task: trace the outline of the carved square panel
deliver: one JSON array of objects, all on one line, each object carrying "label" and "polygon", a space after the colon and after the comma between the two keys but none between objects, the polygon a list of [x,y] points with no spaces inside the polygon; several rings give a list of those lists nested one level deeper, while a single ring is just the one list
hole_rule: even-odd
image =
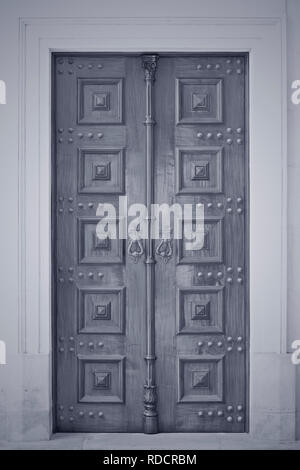
[{"label": "carved square panel", "polygon": [[124,194],[125,186],[124,149],[112,149],[82,148],[78,150],[78,193],[83,194]]},{"label": "carved square panel", "polygon": [[[100,219],[97,217],[79,217],[78,220],[77,227],[78,232],[77,236],[78,264],[119,264],[123,263],[124,255],[124,240],[120,239],[111,239],[108,237],[102,240],[97,237],[96,231],[96,227]],[[119,222],[117,219],[116,224],[117,235],[118,233],[118,226]]]},{"label": "carved square panel", "polygon": [[122,124],[123,120],[123,79],[119,78],[78,78],[77,86],[78,100],[78,109],[77,116],[78,124]]},{"label": "carved square panel", "polygon": [[203,287],[180,288],[177,292],[177,303],[176,308],[177,312],[177,334],[220,334],[224,333],[224,309],[223,286],[205,286]]},{"label": "carved square panel", "polygon": [[77,307],[78,327],[79,333],[110,334],[123,334],[125,326],[125,313],[126,309],[125,304],[125,287],[118,288],[80,287],[77,291]]},{"label": "carved square panel", "polygon": [[[177,240],[178,248],[178,263],[181,264],[214,263],[223,263],[223,220],[215,216],[204,216],[204,242],[201,249],[189,250],[186,249],[186,243],[188,240],[184,238]],[[195,221],[193,221],[193,229],[195,232],[196,228]],[[182,232],[184,235],[184,225],[182,226]],[[184,224],[184,221],[181,222]]]},{"label": "carved square panel", "polygon": [[219,78],[183,78],[179,79],[176,79],[176,120],[177,124],[196,124],[223,123],[223,98],[222,94],[223,84],[223,80]]},{"label": "carved square panel", "polygon": [[223,189],[223,151],[222,147],[205,147],[180,148],[176,149],[176,191],[178,195],[183,194],[199,194],[222,193]]},{"label": "carved square panel", "polygon": [[124,403],[125,399],[125,356],[113,356],[95,355],[91,356],[83,355],[78,355],[78,399],[79,403]]},{"label": "carved square panel", "polygon": [[178,403],[189,403],[222,402],[224,393],[224,379],[225,375],[224,370],[224,355],[201,355],[201,357],[197,356],[181,356],[178,360]]}]

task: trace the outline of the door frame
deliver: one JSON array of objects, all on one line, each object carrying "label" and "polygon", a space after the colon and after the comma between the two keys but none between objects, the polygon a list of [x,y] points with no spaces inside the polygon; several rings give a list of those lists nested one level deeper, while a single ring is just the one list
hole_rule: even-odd
[{"label": "door frame", "polygon": [[[287,167],[286,116],[286,18],[171,18],[95,18],[21,18],[20,22],[19,187],[19,353],[39,359],[45,369],[47,378],[42,385],[43,405],[37,404],[36,413],[42,408],[41,418],[50,437],[53,428],[52,413],[52,359],[51,240],[51,52],[156,52],[249,53],[250,227],[250,384],[249,436],[267,437],[271,434],[274,439],[294,439],[295,425],[295,399],[292,394],[284,397],[283,388],[287,382],[291,388],[295,386],[295,369],[287,353],[286,334],[287,309],[286,304],[287,276],[287,222],[286,217],[287,195],[286,177]],[[33,381],[39,382],[38,376]]]}]

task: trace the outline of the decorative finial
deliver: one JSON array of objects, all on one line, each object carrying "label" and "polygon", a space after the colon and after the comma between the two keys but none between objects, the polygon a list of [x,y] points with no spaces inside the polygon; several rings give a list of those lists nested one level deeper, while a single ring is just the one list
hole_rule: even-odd
[{"label": "decorative finial", "polygon": [[145,75],[145,79],[148,80],[155,80],[155,75],[159,58],[158,55],[145,55],[143,56],[142,57],[142,65],[144,69]]}]

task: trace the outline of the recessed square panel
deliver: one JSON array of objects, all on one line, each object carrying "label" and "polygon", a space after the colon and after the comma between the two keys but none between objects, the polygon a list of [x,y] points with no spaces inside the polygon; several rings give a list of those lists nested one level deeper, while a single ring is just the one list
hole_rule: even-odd
[{"label": "recessed square panel", "polygon": [[[178,263],[181,264],[214,263],[223,263],[223,221],[219,217],[211,216],[204,216],[204,242],[201,249],[191,250],[186,249],[186,244],[190,241],[184,238],[177,240],[178,246]],[[196,228],[195,221],[192,221],[194,232]],[[182,226],[182,232],[184,235],[184,225]],[[184,221],[181,222],[184,224]]]},{"label": "recessed square panel", "polygon": [[223,122],[223,95],[222,97],[223,80],[219,78],[184,78],[176,80],[176,118],[177,124],[198,124],[221,123]]},{"label": "recessed square panel", "polygon": [[78,355],[78,399],[79,403],[124,403],[125,397],[125,356],[114,356],[94,355],[92,356]]},{"label": "recessed square panel", "polygon": [[78,150],[78,192],[81,194],[124,194],[125,186],[124,149],[108,149],[84,148]]},{"label": "recessed square panel", "polygon": [[201,357],[197,356],[181,356],[178,360],[178,403],[190,403],[223,402],[224,375],[224,355],[201,355]]},{"label": "recessed square panel", "polygon": [[219,286],[207,286],[203,287],[193,287],[185,289],[181,288],[177,290],[177,334],[220,334],[224,333],[224,310],[223,287]]},{"label": "recessed square panel", "polygon": [[77,116],[78,124],[122,124],[123,120],[123,79],[119,78],[78,78],[77,88],[78,92],[78,107]]},{"label": "recessed square panel", "polygon": [[207,147],[179,148],[176,151],[176,191],[178,195],[183,194],[201,194],[222,193],[223,189],[223,152],[222,147]]},{"label": "recessed square panel", "polygon": [[79,333],[110,334],[123,334],[125,325],[125,287],[119,288],[81,287],[77,291],[77,305],[78,327]]},{"label": "recessed square panel", "polygon": [[[100,219],[97,217],[78,217],[78,234],[77,238],[78,248],[78,264],[119,264],[123,263],[123,258],[124,240],[118,238],[116,239],[112,239],[108,236],[104,239],[100,239],[97,237],[96,230],[97,225]],[[118,226],[119,222],[117,218],[116,223],[116,232],[118,235]]]}]

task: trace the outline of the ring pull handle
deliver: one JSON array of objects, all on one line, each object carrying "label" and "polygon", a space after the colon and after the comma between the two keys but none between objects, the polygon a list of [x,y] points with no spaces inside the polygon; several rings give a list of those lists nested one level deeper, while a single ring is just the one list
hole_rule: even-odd
[{"label": "ring pull handle", "polygon": [[131,239],[128,245],[128,255],[132,258],[135,263],[137,263],[140,257],[144,254],[144,250],[142,242],[139,239],[135,240]]},{"label": "ring pull handle", "polygon": [[164,261],[166,263],[170,260],[173,254],[172,240],[170,239],[162,239],[156,249],[156,254],[161,257]]}]

